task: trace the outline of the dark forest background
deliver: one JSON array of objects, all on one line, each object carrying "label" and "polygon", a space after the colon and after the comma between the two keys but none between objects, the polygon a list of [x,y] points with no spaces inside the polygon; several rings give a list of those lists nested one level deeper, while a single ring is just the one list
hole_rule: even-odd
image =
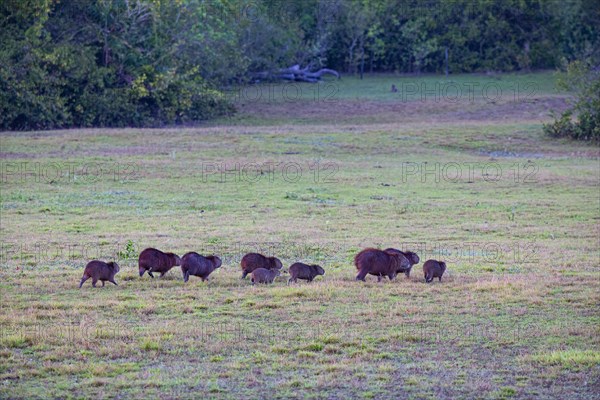
[{"label": "dark forest background", "polygon": [[253,73],[275,70],[297,64],[317,69],[323,67],[335,69],[343,74],[378,73],[437,73],[502,72],[564,68],[576,62],[579,68],[597,69],[600,63],[600,6],[597,0],[548,1],[544,0],[422,0],[269,0],[253,2],[242,0],[112,0],[0,0],[0,129],[38,129],[101,126],[152,126],[203,120],[232,112],[233,108],[221,90],[227,86],[248,83]]}]

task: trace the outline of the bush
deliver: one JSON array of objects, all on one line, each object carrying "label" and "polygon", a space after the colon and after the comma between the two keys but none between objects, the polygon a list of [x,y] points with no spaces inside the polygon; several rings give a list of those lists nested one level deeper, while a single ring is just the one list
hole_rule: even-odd
[{"label": "bush", "polygon": [[573,107],[565,112],[551,124],[545,124],[543,129],[545,133],[552,137],[563,137],[590,142],[595,144],[600,143],[600,71],[590,67],[591,62],[586,63],[579,61],[568,64],[566,73],[559,82],[560,86],[565,89],[575,91],[576,95],[575,101]]},{"label": "bush", "polygon": [[[193,14],[184,18],[179,15],[187,10],[186,4],[166,2],[142,2],[130,3],[126,1],[96,2],[89,0],[74,2],[57,2],[49,0],[8,0],[0,4],[0,130],[31,130],[76,127],[143,127],[194,122],[233,112],[233,107],[221,92],[213,88],[220,82],[208,82],[198,67],[202,62],[201,45],[188,52],[181,52],[182,43],[201,43],[193,26],[199,23]],[[210,29],[204,24],[204,33]]]}]

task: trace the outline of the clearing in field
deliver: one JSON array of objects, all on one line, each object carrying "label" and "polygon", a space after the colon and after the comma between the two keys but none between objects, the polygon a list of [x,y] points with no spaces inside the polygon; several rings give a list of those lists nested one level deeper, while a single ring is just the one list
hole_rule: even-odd
[{"label": "clearing in field", "polygon": [[[599,148],[574,142],[548,139],[542,133],[542,123],[550,120],[550,110],[563,110],[569,97],[554,90],[552,73],[526,75],[456,76],[450,81],[439,77],[375,77],[360,81],[350,77],[320,85],[267,85],[231,90],[239,114],[199,127],[152,129],[103,129],[2,133],[1,140],[0,398],[273,398],[496,398],[597,399],[600,391]],[[148,246],[182,255],[188,251],[219,255],[224,262],[205,283],[193,275],[185,284],[178,266],[161,279],[138,275],[137,254]],[[355,281],[354,255],[364,247],[393,247],[417,252],[421,258],[408,279]],[[241,280],[240,258],[251,250],[281,258],[285,271],[295,261],[320,264],[327,274],[288,286],[285,272],[273,285],[250,285],[249,279]],[[92,288],[90,280],[78,288],[85,264],[93,258],[119,262],[118,286]],[[448,268],[441,282],[424,283],[422,265],[428,259],[446,260]],[[393,83],[401,90],[389,92]]]}]

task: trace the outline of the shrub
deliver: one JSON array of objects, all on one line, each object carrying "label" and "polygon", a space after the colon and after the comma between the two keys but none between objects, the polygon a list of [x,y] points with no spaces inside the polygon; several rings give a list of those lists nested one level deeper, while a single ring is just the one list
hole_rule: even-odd
[{"label": "shrub", "polygon": [[561,114],[553,123],[544,125],[544,132],[552,137],[565,137],[577,140],[587,141],[593,143],[600,143],[600,67],[592,68],[589,63],[577,61],[569,64],[565,75],[560,79],[559,84],[562,88],[576,92],[576,97],[573,107]]}]

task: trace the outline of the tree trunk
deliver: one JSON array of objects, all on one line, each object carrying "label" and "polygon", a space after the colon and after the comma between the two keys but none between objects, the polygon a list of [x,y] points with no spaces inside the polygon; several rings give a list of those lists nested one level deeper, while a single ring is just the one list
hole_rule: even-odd
[{"label": "tree trunk", "polygon": [[323,75],[332,75],[339,79],[341,75],[335,70],[326,68],[322,68],[319,70],[314,72],[310,72],[308,67],[302,68],[298,65],[293,65],[293,66],[275,71],[263,71],[254,73],[250,76],[254,81],[267,80],[287,80],[291,81],[315,83],[321,81]]}]

